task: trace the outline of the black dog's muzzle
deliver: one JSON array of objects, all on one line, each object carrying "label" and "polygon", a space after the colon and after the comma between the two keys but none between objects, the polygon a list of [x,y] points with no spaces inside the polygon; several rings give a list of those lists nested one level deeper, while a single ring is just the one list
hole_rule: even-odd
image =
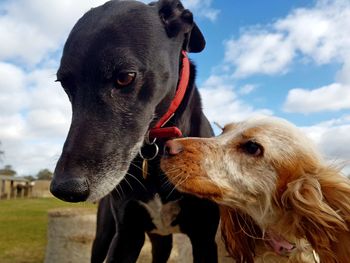
[{"label": "black dog's muzzle", "polygon": [[88,197],[90,192],[88,183],[86,179],[80,177],[76,178],[75,177],[64,180],[60,181],[61,180],[53,180],[50,186],[50,190],[53,195],[58,198],[65,201],[70,202],[79,202],[86,201]]}]

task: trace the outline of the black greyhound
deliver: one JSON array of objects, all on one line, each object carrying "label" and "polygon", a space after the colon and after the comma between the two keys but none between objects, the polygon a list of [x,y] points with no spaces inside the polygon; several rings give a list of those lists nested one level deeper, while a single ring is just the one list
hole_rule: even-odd
[{"label": "black greyhound", "polygon": [[[145,156],[152,151],[154,146],[142,146],[149,132],[168,111],[176,92],[184,61],[183,50],[190,52],[201,52],[205,45],[205,41],[199,29],[193,21],[192,13],[184,8],[179,0],[161,0],[148,5],[134,1],[111,1],[86,13],[73,28],[66,42],[57,76],[72,103],[72,123],[51,183],[51,192],[57,197],[68,202],[95,201],[102,198],[99,205],[96,237],[93,248],[92,262],[103,262],[107,254],[107,262],[135,262],[143,245],[145,232],[149,235],[152,243],[153,262],[166,262],[170,254],[172,243],[172,233],[183,232],[189,236],[193,249],[194,262],[217,262],[217,252],[215,237],[219,219],[219,212],[217,206],[209,201],[178,193],[167,181],[159,166],[159,156],[150,162],[146,173],[146,167],[141,168],[142,159],[138,153],[141,149]],[[199,93],[194,84],[195,68],[191,62],[189,79],[184,97],[180,105],[165,126],[175,126],[186,136],[209,137],[213,134],[209,123],[202,111]],[[156,144],[162,149],[166,138],[158,138]]]}]

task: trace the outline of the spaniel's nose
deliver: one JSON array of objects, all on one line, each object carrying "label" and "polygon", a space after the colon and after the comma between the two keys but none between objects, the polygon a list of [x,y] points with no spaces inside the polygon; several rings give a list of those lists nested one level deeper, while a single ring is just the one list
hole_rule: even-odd
[{"label": "spaniel's nose", "polygon": [[164,154],[170,156],[176,155],[183,151],[183,145],[178,141],[174,140],[171,140],[167,141],[164,147]]}]

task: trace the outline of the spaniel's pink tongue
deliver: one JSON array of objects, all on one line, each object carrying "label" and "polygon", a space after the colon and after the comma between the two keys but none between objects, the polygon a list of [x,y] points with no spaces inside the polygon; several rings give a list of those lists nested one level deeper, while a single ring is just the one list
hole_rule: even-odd
[{"label": "spaniel's pink tongue", "polygon": [[275,252],[280,255],[285,255],[291,253],[294,248],[295,248],[294,245],[289,242],[283,238],[283,237],[272,232],[267,232],[266,234],[266,238],[268,242]]}]

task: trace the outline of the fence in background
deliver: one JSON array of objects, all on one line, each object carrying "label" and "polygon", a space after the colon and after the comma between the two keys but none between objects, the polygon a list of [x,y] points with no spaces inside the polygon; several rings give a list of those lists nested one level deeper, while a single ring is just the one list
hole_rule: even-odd
[{"label": "fence in background", "polygon": [[44,180],[39,180],[31,182],[24,178],[13,176],[8,176],[0,175],[0,200],[5,200],[21,198],[42,197],[50,197],[52,196],[49,190],[50,181]]}]

